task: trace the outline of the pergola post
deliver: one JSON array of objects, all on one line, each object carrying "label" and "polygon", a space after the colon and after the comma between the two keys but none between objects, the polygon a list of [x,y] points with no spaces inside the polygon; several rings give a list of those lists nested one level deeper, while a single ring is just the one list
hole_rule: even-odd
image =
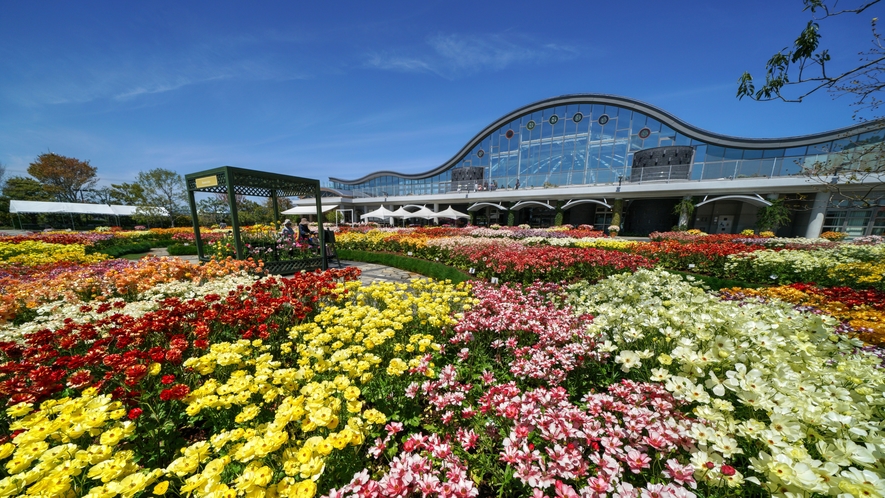
[{"label": "pergola post", "polygon": [[237,259],[246,259],[236,201],[237,195],[265,197],[270,198],[273,204],[274,226],[278,226],[280,214],[278,204],[279,197],[314,197],[316,201],[318,224],[318,238],[320,242],[320,256],[306,254],[304,258],[283,259],[275,253],[273,257],[265,260],[264,268],[273,273],[289,273],[304,269],[321,268],[325,270],[328,266],[322,217],[320,184],[318,180],[225,166],[196,173],[185,175],[199,256],[203,262],[207,259],[199,234],[199,223],[195,196],[196,192],[220,194],[226,195],[231,212],[231,226],[235,251]]}]

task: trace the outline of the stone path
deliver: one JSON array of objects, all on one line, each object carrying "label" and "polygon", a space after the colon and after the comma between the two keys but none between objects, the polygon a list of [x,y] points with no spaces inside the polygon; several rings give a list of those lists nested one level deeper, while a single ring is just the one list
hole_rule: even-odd
[{"label": "stone path", "polygon": [[[361,280],[364,285],[377,281],[400,283],[407,283],[413,279],[418,278],[424,278],[419,274],[378,264],[341,260],[342,267],[358,267],[361,271]],[[160,257],[169,255],[165,248],[157,248],[151,250],[149,255]],[[196,264],[198,263],[198,257],[194,256],[182,255],[177,257]],[[333,264],[331,267],[335,268],[338,266]]]}]

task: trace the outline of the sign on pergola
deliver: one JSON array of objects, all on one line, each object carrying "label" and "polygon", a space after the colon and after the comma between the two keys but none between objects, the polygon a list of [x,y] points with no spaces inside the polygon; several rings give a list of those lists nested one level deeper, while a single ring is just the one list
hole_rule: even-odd
[{"label": "sign on pergola", "polygon": [[316,211],[318,222],[318,231],[320,257],[290,261],[266,261],[265,268],[272,273],[289,273],[303,269],[320,267],[327,270],[326,247],[322,219],[320,182],[318,180],[245,169],[229,166],[221,167],[185,175],[188,198],[194,229],[198,254],[201,261],[207,260],[200,235],[199,221],[195,199],[195,192],[223,194],[227,196],[231,217],[232,231],[237,259],[245,259],[245,253],[241,235],[236,203],[236,195],[268,197],[272,200],[274,223],[278,224],[279,212],[277,201],[278,197],[314,197],[316,201]]}]

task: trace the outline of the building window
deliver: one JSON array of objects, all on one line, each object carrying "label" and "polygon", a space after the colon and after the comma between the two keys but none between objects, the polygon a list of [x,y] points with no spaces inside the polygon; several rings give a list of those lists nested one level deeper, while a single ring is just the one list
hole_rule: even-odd
[{"label": "building window", "polygon": [[829,231],[842,232],[848,234],[849,237],[858,237],[868,235],[881,235],[885,230],[885,209],[881,208],[874,209],[852,210],[847,209],[839,210],[831,210],[827,212],[822,229],[824,232]]}]

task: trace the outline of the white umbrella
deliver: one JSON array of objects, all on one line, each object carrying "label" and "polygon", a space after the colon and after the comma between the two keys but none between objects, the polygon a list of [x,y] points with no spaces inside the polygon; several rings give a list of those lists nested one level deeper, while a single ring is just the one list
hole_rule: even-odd
[{"label": "white umbrella", "polygon": [[447,209],[437,213],[433,216],[436,218],[470,218],[470,215],[454,210],[450,205]]}]

